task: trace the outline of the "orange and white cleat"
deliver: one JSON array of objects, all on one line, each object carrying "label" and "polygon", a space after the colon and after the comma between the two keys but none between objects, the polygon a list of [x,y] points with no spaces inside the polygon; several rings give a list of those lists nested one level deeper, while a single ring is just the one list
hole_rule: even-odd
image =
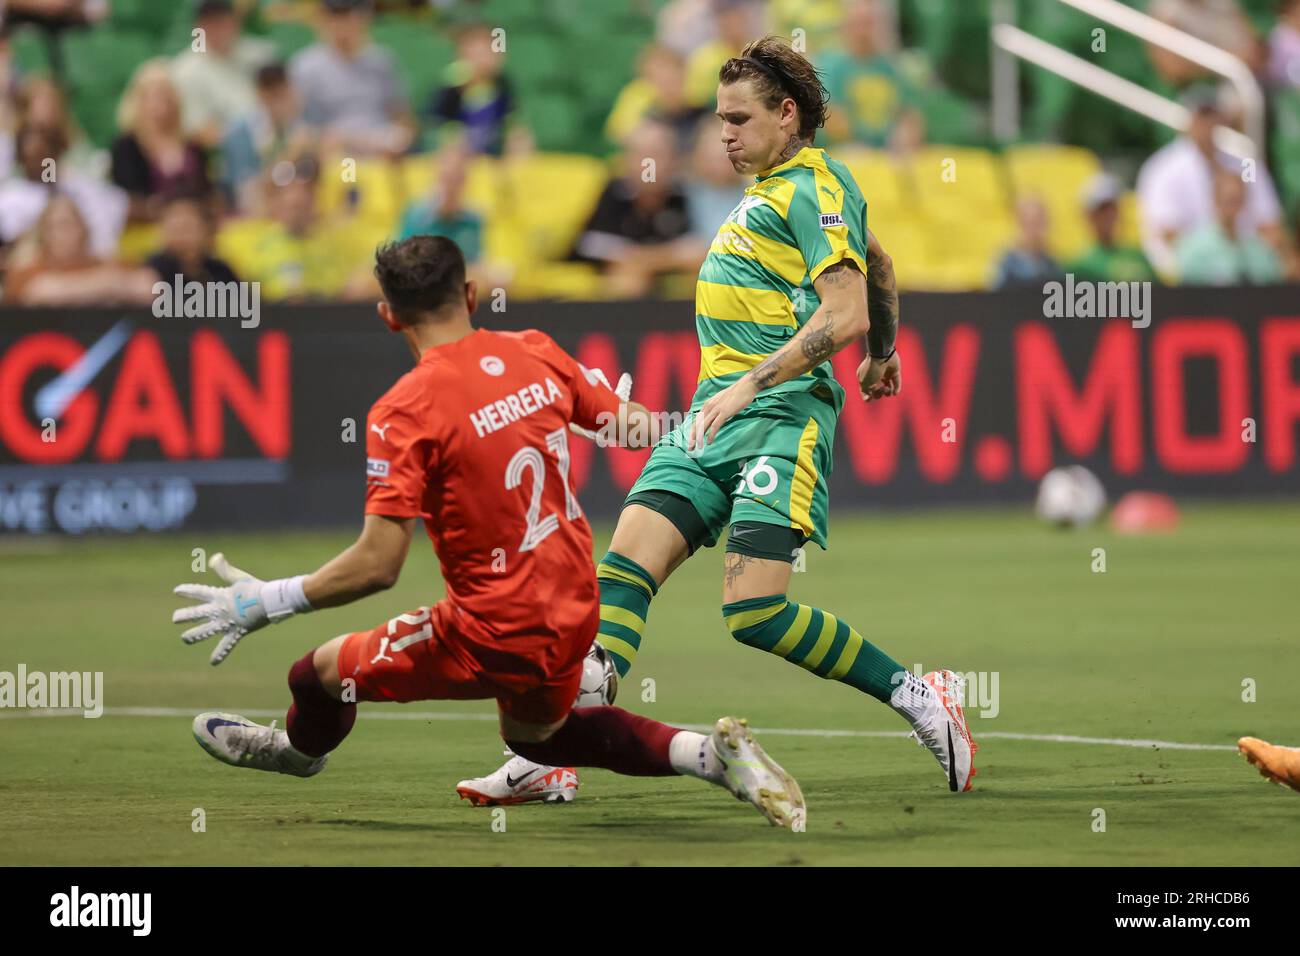
[{"label": "orange and white cleat", "polygon": [[1300,791],[1300,749],[1275,745],[1253,737],[1242,737],[1237,744],[1238,748],[1252,766],[1258,768],[1261,775],[1272,782],[1285,785],[1296,791]]},{"label": "orange and white cleat", "polygon": [[948,778],[949,789],[953,792],[966,792],[970,790],[976,771],[973,765],[973,755],[979,748],[973,740],[962,707],[964,695],[964,678],[949,670],[927,672],[921,679],[935,692],[937,700],[915,721],[912,735],[920,745],[928,748],[937,759]]},{"label": "orange and white cleat", "polygon": [[579,784],[577,770],[572,767],[553,767],[537,764],[517,755],[511,755],[510,759],[495,772],[487,776],[459,781],[456,788],[458,795],[477,807],[507,806],[539,801],[547,803],[568,803],[574,800]]}]

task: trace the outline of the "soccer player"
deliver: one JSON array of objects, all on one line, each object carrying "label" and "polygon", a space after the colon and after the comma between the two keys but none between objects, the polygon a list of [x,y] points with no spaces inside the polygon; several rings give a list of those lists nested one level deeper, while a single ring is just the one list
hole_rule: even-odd
[{"label": "soccer player", "polygon": [[[974,745],[961,705],[962,681],[949,669],[916,676],[832,612],[787,599],[793,558],[807,540],[827,547],[827,485],[835,427],[845,396],[828,362],[832,355],[865,335],[868,356],[856,371],[863,400],[874,402],[900,393],[900,360],[894,347],[899,312],[892,261],[866,226],[866,201],[846,167],[813,145],[815,132],[825,121],[827,94],[812,64],[777,37],[754,40],[720,68],[716,97],[722,144],[735,170],[756,176],[715,236],[698,278],[695,308],[701,355],[698,387],[684,425],[661,438],[626,500],[610,548],[597,568],[602,612],[598,638],[624,676],[636,657],[652,600],[669,575],[701,546],[713,546],[728,525],[721,615],[738,642],[781,657],[819,677],[845,683],[888,705],[913,726],[913,736],[936,757],[953,792],[970,790]],[[504,799],[524,766],[517,760],[488,777],[461,782],[459,790],[491,788]]]},{"label": "soccer player", "polygon": [[349,603],[395,584],[418,520],[422,519],[441,564],[447,598],[398,616],[375,628],[333,638],[293,664],[287,676],[292,698],[283,731],[229,713],[200,713],[192,726],[197,742],[213,757],[227,764],[307,777],[317,774],[354,725],[358,702],[496,698],[502,736],[514,753],[548,765],[598,767],[633,776],[688,774],[716,783],[758,808],[772,823],[800,829],[805,807],[797,783],[755,743],[745,721],[722,717],[710,736],[680,730],[608,705],[571,711],[599,622],[598,591],[591,557],[592,536],[569,479],[569,424],[591,430],[618,421],[622,434],[655,436],[655,419],[642,406],[622,400],[541,332],[497,333],[470,326],[478,295],[456,244],[444,238],[417,236],[377,251],[375,272],[384,296],[377,309],[385,325],[406,338],[417,364],[374,404],[367,419],[367,482],[364,525],[358,541],[313,573],[263,582],[214,554],[211,567],[229,586],[179,585],[174,592],[201,603],[175,611],[173,622],[201,621],[180,635],[186,643],[220,638],[210,662],[220,664],[246,634],[296,614]]}]

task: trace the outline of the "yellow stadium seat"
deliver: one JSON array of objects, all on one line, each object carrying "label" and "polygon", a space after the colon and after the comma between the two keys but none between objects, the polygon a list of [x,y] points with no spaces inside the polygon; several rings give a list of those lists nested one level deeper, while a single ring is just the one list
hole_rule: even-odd
[{"label": "yellow stadium seat", "polygon": [[1137,247],[1142,246],[1141,235],[1141,228],[1140,209],[1136,193],[1132,191],[1127,191],[1121,196],[1119,204],[1120,213],[1119,230],[1119,240],[1122,245]]},{"label": "yellow stadium seat", "polygon": [[893,261],[899,287],[906,290],[926,288],[929,275],[936,257],[931,251],[929,232],[915,216],[902,215],[895,218],[872,216],[870,209],[868,215],[869,226]]},{"label": "yellow stadium seat", "polygon": [[594,266],[584,263],[553,262],[543,264],[517,273],[510,287],[512,295],[522,299],[547,298],[590,300],[607,298],[600,274]]},{"label": "yellow stadium seat", "polygon": [[325,161],[322,167],[318,197],[319,209],[323,215],[353,214],[368,223],[387,227],[397,222],[409,198],[402,166],[385,160],[377,159],[341,160]]},{"label": "yellow stadium seat", "polygon": [[1098,157],[1086,148],[1043,144],[1011,147],[1004,153],[1006,165],[1015,195],[1033,194],[1042,199],[1047,206],[1051,219],[1050,247],[1054,255],[1063,260],[1071,259],[1085,251],[1092,241],[1082,207],[1082,193],[1090,179],[1102,170]]},{"label": "yellow stadium seat", "polygon": [[[470,160],[466,176],[464,200],[466,206],[486,217],[494,217],[507,209],[509,201],[509,186],[503,162],[492,157],[480,156]],[[408,157],[403,163],[403,175],[408,203],[434,194],[437,187],[439,163],[437,154],[431,153]]]},{"label": "yellow stadium seat", "polygon": [[557,259],[566,256],[579,231],[588,219],[609,177],[608,168],[604,162],[589,156],[552,153],[538,153],[507,161],[506,165],[509,194],[513,213],[527,247],[537,259]]},{"label": "yellow stadium seat", "polygon": [[137,223],[126,226],[119,239],[118,248],[118,257],[124,262],[132,264],[143,263],[145,259],[159,249],[161,244],[161,234],[158,225],[149,223]]},{"label": "yellow stadium seat", "polygon": [[936,220],[962,219],[992,210],[1005,210],[1008,206],[1008,197],[1002,169],[997,156],[988,151],[976,148],[938,145],[924,147],[913,155],[910,165],[911,177],[923,214],[928,218]]},{"label": "yellow stadium seat", "polygon": [[888,153],[860,148],[851,148],[836,152],[835,157],[845,163],[867,202],[869,222],[875,212],[911,207],[915,203],[908,178],[899,165]]}]

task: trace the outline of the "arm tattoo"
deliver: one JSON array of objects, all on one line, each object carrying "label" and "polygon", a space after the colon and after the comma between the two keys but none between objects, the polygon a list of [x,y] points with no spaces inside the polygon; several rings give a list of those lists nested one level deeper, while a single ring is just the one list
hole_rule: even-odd
[{"label": "arm tattoo", "polygon": [[868,249],[867,293],[870,327],[867,336],[868,351],[875,356],[886,356],[893,350],[899,321],[899,303],[892,261],[888,256],[878,254]]},{"label": "arm tattoo", "polygon": [[811,329],[802,342],[801,349],[803,356],[815,365],[819,364],[835,353],[835,343],[833,334],[834,318],[832,311],[826,310],[824,323],[815,328]]},{"label": "arm tattoo", "polygon": [[746,566],[752,560],[751,556],[734,552],[726,552],[724,562],[725,567],[724,578],[725,586],[729,588],[734,584],[743,573]]},{"label": "arm tattoo", "polygon": [[778,351],[769,356],[753,369],[752,373],[755,383],[760,390],[765,389],[774,384],[781,368],[781,360],[782,352]]}]

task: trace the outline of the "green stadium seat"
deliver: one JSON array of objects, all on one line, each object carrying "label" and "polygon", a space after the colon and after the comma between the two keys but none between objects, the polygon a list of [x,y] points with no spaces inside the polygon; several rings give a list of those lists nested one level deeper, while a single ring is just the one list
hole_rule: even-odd
[{"label": "green stadium seat", "polygon": [[521,110],[525,121],[532,131],[539,149],[546,151],[567,151],[582,143],[585,135],[581,113],[571,94],[562,91],[526,90],[520,94]]},{"label": "green stadium seat", "polygon": [[46,42],[45,36],[39,28],[24,25],[17,27],[10,39],[15,64],[23,72],[47,72],[50,68],[50,50]]},{"label": "green stadium seat", "polygon": [[1293,89],[1277,93],[1273,106],[1274,112],[1273,144],[1274,174],[1293,223],[1300,214],[1300,90]]},{"label": "green stadium seat", "polygon": [[278,57],[283,60],[288,60],[293,54],[315,42],[317,37],[313,28],[303,23],[291,22],[267,22],[265,36],[275,44]]},{"label": "green stadium seat", "polygon": [[375,22],[372,33],[375,42],[384,47],[393,55],[400,75],[410,97],[413,108],[418,111],[423,109],[431,94],[443,81],[446,68],[455,58],[454,43],[426,21],[413,21],[400,17],[390,17]]},{"label": "green stadium seat", "polygon": [[191,4],[185,3],[175,3],[171,4],[157,0],[112,0],[107,21],[114,29],[136,31],[150,34],[160,38],[168,33],[176,19],[182,16],[188,22],[191,18],[190,12]]},{"label": "green stadium seat", "polygon": [[102,26],[92,30],[66,32],[62,39],[62,50],[74,112],[83,129],[96,145],[107,146],[116,132],[116,108],[121,95],[137,66],[158,53],[156,39],[136,32],[119,31]]}]

